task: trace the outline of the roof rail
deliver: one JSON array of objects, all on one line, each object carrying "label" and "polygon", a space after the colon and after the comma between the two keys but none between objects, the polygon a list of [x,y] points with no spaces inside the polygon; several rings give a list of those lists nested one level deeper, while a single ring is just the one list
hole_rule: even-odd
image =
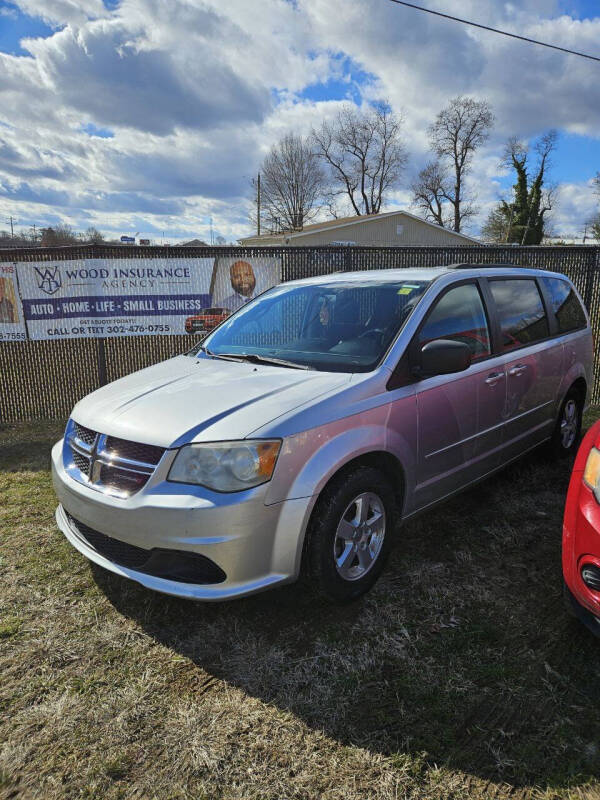
[{"label": "roof rail", "polygon": [[490,268],[488,269],[507,268],[523,268],[522,265],[506,263],[494,263],[490,264],[474,263],[458,262],[447,265],[445,265],[447,269],[483,269]]}]

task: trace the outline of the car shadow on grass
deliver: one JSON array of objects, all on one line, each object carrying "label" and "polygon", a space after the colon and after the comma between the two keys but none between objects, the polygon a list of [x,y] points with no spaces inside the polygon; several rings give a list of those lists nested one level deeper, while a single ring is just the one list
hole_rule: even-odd
[{"label": "car shadow on grass", "polygon": [[519,788],[534,786],[554,791],[580,786],[600,772],[600,695],[599,642],[567,615],[562,602],[560,547],[563,506],[572,462],[550,463],[538,452],[473,489],[402,527],[385,573],[368,596],[348,606],[333,606],[313,596],[305,585],[290,586],[242,600],[208,606],[162,596],[93,566],[95,581],[113,605],[161,643],[194,662],[198,668],[270,704],[289,711],[344,744],[357,745],[401,760],[406,753],[419,763],[439,765]]}]

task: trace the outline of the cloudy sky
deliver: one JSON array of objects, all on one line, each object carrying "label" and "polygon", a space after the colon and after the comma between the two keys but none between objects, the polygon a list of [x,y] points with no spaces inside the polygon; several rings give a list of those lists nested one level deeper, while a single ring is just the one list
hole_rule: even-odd
[{"label": "cloudy sky", "polygon": [[[248,234],[249,182],[271,144],[287,131],[306,132],[323,118],[333,116],[344,102],[361,104],[383,99],[404,116],[404,134],[410,157],[401,187],[388,200],[387,208],[410,207],[409,183],[427,158],[427,126],[450,97],[463,93],[492,103],[497,120],[493,135],[476,160],[472,177],[482,212],[470,230],[476,233],[486,212],[511,183],[498,164],[503,142],[511,134],[530,140],[552,126],[561,132],[551,177],[561,186],[552,224],[557,234],[579,235],[596,205],[589,181],[600,168],[600,64],[480,31],[380,0],[106,0],[0,0],[0,230],[10,215],[17,219],[17,229],[67,222],[80,231],[93,224],[108,235],[133,234],[172,241],[196,237],[208,239],[211,217],[214,232],[231,241]],[[597,0],[422,0],[429,7],[600,56],[600,6]]]}]

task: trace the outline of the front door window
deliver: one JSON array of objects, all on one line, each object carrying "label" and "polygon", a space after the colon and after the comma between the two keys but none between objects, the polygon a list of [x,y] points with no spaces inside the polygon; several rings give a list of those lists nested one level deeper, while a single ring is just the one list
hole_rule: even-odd
[{"label": "front door window", "polygon": [[464,284],[449,290],[443,295],[434,307],[420,332],[419,341],[420,347],[435,339],[447,339],[461,342],[467,344],[471,350],[473,362],[491,355],[490,335],[485,312],[478,288],[475,284]]}]

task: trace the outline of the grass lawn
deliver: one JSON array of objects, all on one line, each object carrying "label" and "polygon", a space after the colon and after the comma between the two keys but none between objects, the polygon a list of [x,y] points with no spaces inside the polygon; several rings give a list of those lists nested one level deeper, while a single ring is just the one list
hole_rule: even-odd
[{"label": "grass lawn", "polygon": [[0,798],[215,798],[369,800],[373,798],[570,798],[600,798],[600,644],[562,610],[560,558],[562,512],[571,463],[549,464],[539,453],[404,527],[383,577],[367,597],[348,607],[331,607],[312,599],[306,590],[294,586],[223,605],[204,605],[162,597],[92,566],[69,545],[53,524],[55,502],[49,477],[49,450],[63,426],[49,422],[0,427]]}]

